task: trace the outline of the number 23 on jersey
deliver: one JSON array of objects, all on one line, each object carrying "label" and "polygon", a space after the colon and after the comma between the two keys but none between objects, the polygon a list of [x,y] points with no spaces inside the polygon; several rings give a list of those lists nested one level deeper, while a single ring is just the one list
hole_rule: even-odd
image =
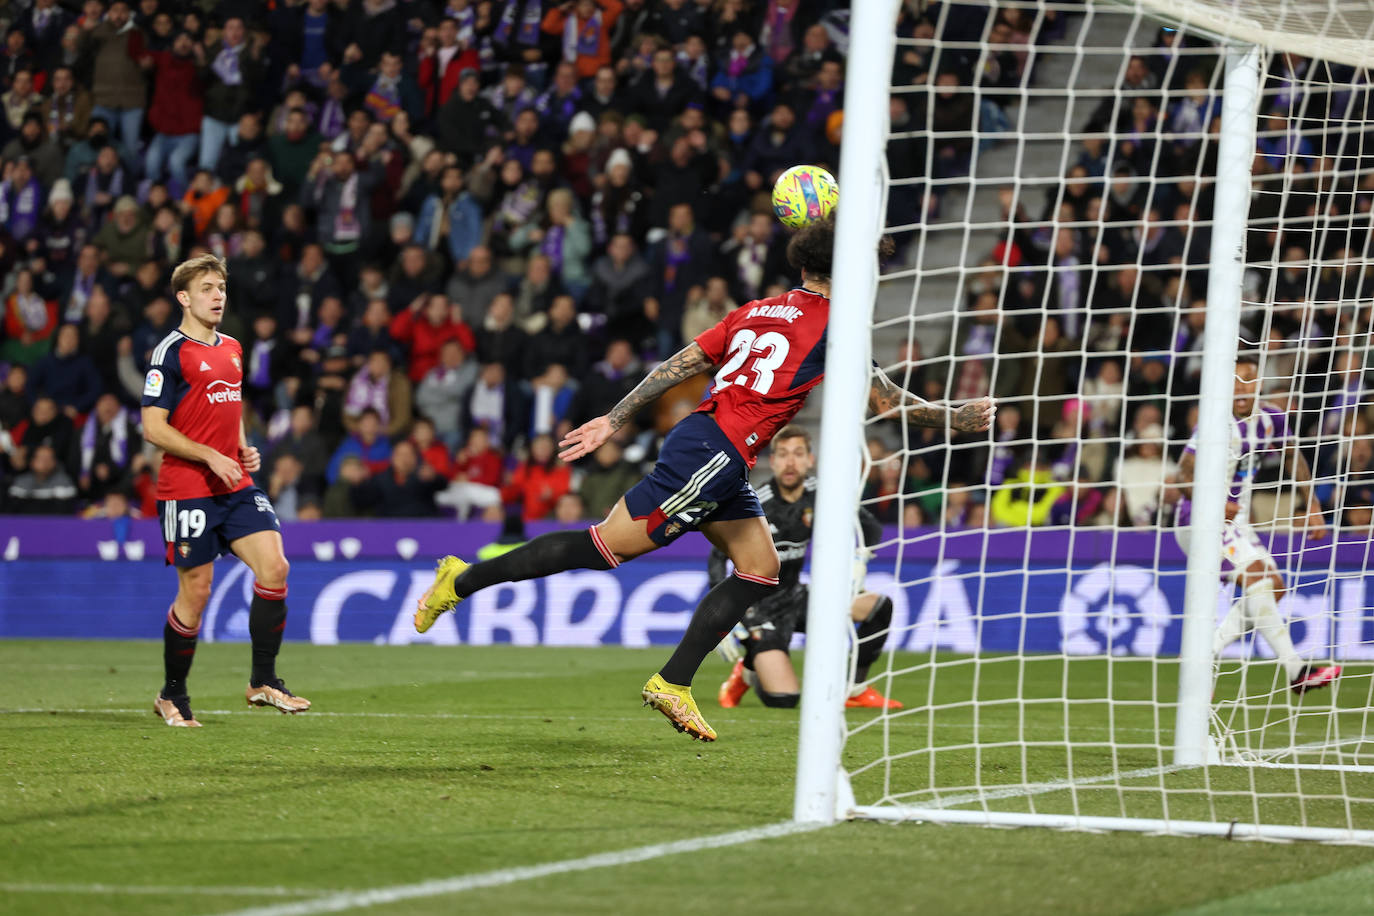
[{"label": "number 23 on jersey", "polygon": [[718,391],[733,384],[744,385],[761,394],[768,394],[773,384],[775,371],[786,362],[790,346],[788,339],[781,333],[771,331],[760,334],[746,328],[738,331],[731,340],[727,348],[728,358],[715,377],[715,387]]}]

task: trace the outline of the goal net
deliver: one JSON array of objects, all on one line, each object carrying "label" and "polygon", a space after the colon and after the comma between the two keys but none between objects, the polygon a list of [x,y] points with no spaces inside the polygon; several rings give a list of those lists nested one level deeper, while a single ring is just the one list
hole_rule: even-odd
[{"label": "goal net", "polygon": [[[1369,378],[1374,317],[1371,216],[1374,199],[1374,115],[1366,61],[1374,61],[1374,16],[1368,4],[1159,0],[1136,4],[1003,0],[993,4],[903,5],[879,125],[887,131],[886,153],[857,151],[864,92],[883,42],[864,48],[883,12],[856,9],[851,38],[835,291],[837,315],[873,310],[867,334],[833,328],[824,412],[797,817],[840,816],[1374,843],[1374,599],[1367,570],[1374,547],[1374,443]],[[816,637],[852,582],[842,519],[858,503],[878,515],[888,531],[869,566],[867,588],[893,596],[896,611],[873,685],[906,705],[882,712],[839,711],[844,661]],[[933,402],[996,396],[998,417],[987,435],[951,435],[890,417],[853,420],[869,379],[839,380],[835,365],[866,365],[868,355],[894,382]],[[872,244],[880,224],[899,252],[873,272]]]}]

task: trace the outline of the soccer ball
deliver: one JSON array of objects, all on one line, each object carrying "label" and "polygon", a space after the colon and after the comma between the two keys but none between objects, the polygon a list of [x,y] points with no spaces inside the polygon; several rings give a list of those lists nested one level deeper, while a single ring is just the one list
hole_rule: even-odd
[{"label": "soccer ball", "polygon": [[772,190],[772,203],[775,214],[780,222],[792,229],[799,229],[809,222],[826,217],[832,212],[838,200],[838,186],[833,176],[823,168],[807,165],[799,165],[788,169],[779,177]]}]

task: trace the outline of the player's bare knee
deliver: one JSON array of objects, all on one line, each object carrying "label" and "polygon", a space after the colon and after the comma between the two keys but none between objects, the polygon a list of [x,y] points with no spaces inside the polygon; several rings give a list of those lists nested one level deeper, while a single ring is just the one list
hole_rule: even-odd
[{"label": "player's bare knee", "polygon": [[279,556],[270,560],[259,569],[254,571],[257,583],[265,588],[278,589],[285,587],[289,573],[290,565],[285,556]]},{"label": "player's bare knee", "polygon": [[770,551],[766,554],[760,552],[756,555],[744,558],[735,564],[737,572],[759,578],[777,580],[780,572],[780,561],[775,549]]},{"label": "player's bare knee", "polygon": [[198,571],[182,576],[176,607],[178,617],[185,624],[194,626],[199,624],[200,617],[208,603],[211,594],[213,578],[208,568],[204,573]]}]

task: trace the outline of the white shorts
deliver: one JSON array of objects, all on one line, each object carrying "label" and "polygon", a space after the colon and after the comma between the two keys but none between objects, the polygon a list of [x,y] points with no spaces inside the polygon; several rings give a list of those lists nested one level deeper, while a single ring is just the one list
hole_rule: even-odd
[{"label": "white shorts", "polygon": [[[1238,524],[1230,519],[1223,522],[1223,530],[1221,542],[1222,573],[1230,581],[1235,582],[1238,572],[1249,568],[1257,561],[1271,568],[1276,568],[1276,563],[1253,529],[1247,524]],[[1186,554],[1190,547],[1191,527],[1174,528],[1177,543]]]}]

